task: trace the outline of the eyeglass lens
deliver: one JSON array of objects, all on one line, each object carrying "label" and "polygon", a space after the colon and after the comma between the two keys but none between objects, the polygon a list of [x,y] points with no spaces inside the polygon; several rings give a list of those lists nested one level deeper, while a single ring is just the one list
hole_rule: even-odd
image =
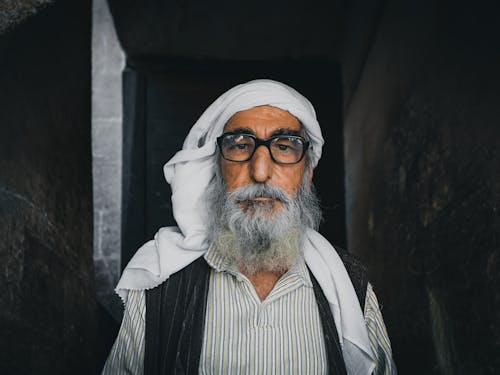
[{"label": "eyeglass lens", "polygon": [[[274,160],[280,163],[296,163],[302,158],[304,150],[304,144],[301,138],[297,137],[283,135],[274,137],[268,146],[268,148]],[[252,157],[256,146],[255,138],[251,136],[243,134],[238,135],[225,135],[222,141],[221,150],[224,158],[234,161],[247,161]]]}]

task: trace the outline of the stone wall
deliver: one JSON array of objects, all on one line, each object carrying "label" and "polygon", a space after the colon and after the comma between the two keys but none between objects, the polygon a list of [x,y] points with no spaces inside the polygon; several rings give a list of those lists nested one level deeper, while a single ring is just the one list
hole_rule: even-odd
[{"label": "stone wall", "polygon": [[90,1],[82,0],[69,2],[62,1],[46,6],[35,15],[0,36],[0,234],[0,244],[0,374],[39,374],[96,373],[98,368],[96,347],[97,319],[92,254],[92,191],[90,122]]},{"label": "stone wall", "polygon": [[401,374],[494,374],[500,371],[500,226],[500,130],[498,123],[500,112],[500,83],[499,12],[493,4],[481,1],[473,4],[460,2],[434,1],[408,2],[388,1],[379,3],[368,17],[364,10],[364,2],[358,2],[348,23],[343,59],[345,110],[345,143],[348,239],[350,250],[367,262],[371,278],[383,304],[383,311],[392,341],[395,358]]}]

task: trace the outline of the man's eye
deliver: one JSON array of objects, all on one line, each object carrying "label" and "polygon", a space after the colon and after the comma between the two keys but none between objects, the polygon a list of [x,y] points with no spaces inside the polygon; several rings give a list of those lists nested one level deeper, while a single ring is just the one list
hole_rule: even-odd
[{"label": "man's eye", "polygon": [[294,143],[294,142],[288,139],[279,139],[281,140],[277,140],[273,145],[273,148],[280,152],[288,152],[296,150],[297,146]]},{"label": "man's eye", "polygon": [[243,151],[248,149],[252,146],[248,143],[236,143],[229,145],[228,149],[232,151]]},{"label": "man's eye", "polygon": [[237,144],[232,147],[234,147],[240,150],[243,150],[247,148],[248,146],[249,148],[249,145],[244,143],[239,143],[241,144]]},{"label": "man's eye", "polygon": [[285,151],[289,149],[291,147],[288,145],[282,144],[278,144],[278,147],[280,151]]}]

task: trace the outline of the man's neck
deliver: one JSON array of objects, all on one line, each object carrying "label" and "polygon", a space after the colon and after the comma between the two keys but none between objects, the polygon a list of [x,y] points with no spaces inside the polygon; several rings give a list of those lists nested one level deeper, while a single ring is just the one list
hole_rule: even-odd
[{"label": "man's neck", "polygon": [[286,271],[270,272],[272,271],[263,271],[252,274],[248,274],[243,271],[242,273],[249,279],[253,286],[260,300],[263,301],[270,293],[276,284],[279,279]]}]

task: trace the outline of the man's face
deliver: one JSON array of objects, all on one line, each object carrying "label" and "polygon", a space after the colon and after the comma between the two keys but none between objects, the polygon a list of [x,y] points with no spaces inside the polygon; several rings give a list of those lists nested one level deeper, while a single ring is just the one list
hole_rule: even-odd
[{"label": "man's face", "polygon": [[[221,158],[221,171],[228,193],[240,187],[254,183],[266,183],[281,188],[292,197],[296,195],[306,169],[306,162],[304,157],[299,163],[286,165],[274,163],[268,150],[265,146],[261,146],[256,149],[252,159],[245,162],[233,162]],[[298,119],[287,111],[271,106],[259,106],[235,113],[225,125],[224,132],[244,131],[262,139],[266,139],[274,135],[286,134],[304,136],[302,127]],[[274,211],[282,207],[280,202],[268,197],[261,197],[241,203],[242,209],[246,209],[258,201],[265,201],[272,204]]]}]

